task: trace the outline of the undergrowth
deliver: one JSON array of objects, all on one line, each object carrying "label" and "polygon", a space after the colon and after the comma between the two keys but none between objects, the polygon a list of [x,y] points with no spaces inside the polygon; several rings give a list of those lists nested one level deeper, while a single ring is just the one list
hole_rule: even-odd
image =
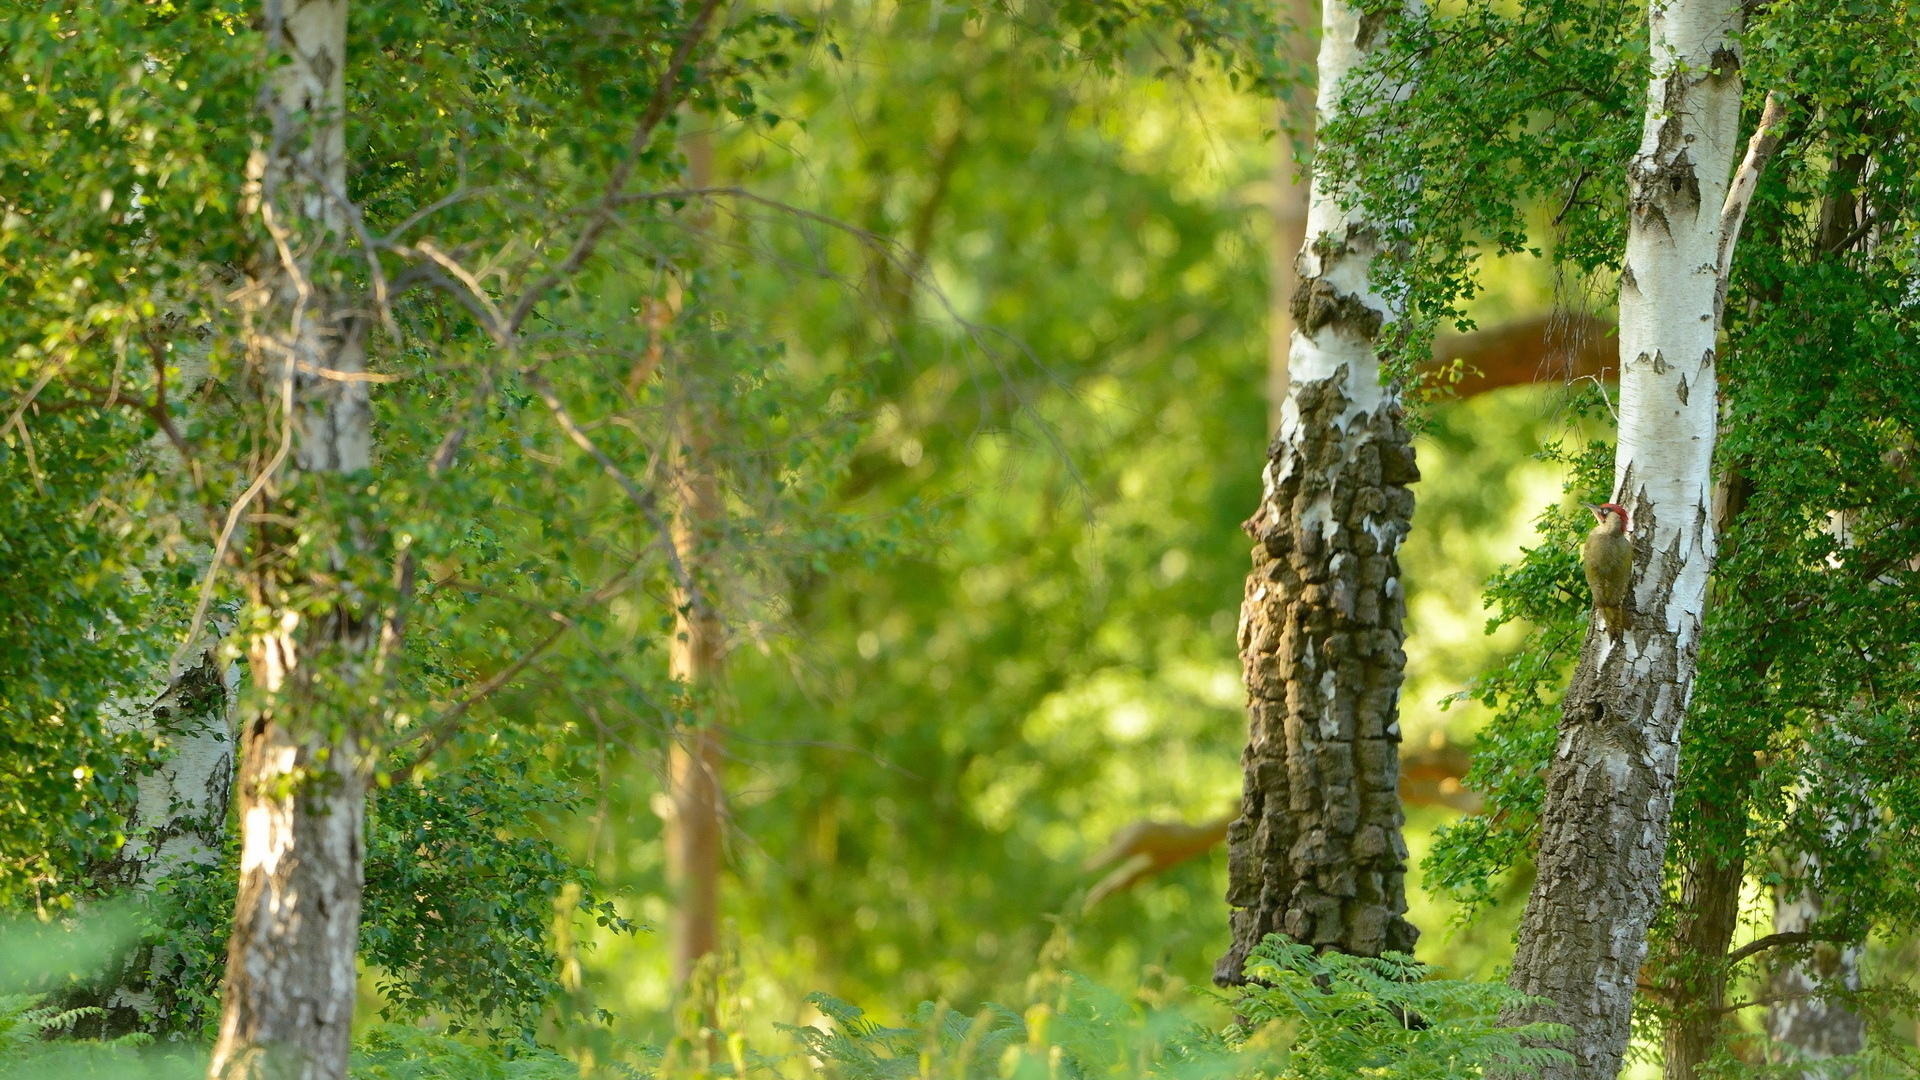
[{"label": "undergrowth", "polygon": [[[825,1021],[815,1026],[779,1026],[768,1045],[752,1045],[742,1032],[690,1032],[665,1047],[625,1047],[615,1060],[571,1060],[552,1050],[521,1044],[490,1045],[393,1023],[371,1026],[357,1042],[351,1074],[355,1080],[665,1080],[758,1076],[770,1080],[1115,1080],[1470,1080],[1497,1066],[1525,1074],[1567,1056],[1543,1045],[1565,1031],[1548,1024],[1502,1029],[1496,1019],[1502,1009],[1526,1000],[1505,985],[1447,978],[1402,954],[1373,959],[1323,955],[1275,936],[1255,951],[1246,973],[1255,981],[1226,1000],[1240,1021],[1215,1031],[1175,1009],[1147,1005],[1068,972],[1046,978],[1040,999],[1021,1011],[992,1003],[970,1012],[925,1002],[898,1028],[875,1023],[861,1008],[824,994],[809,997]],[[182,1080],[204,1074],[204,1051],[181,1044],[159,1047],[137,1037],[108,1042],[54,1038],[86,1010],[56,1012],[37,995],[0,996],[0,1080],[112,1077],[130,1080]]]}]

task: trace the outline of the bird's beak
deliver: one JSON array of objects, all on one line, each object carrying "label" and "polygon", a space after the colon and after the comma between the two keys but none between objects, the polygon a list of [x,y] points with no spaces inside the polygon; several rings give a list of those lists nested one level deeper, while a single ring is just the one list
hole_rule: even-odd
[{"label": "bird's beak", "polygon": [[1598,518],[1602,518],[1602,507],[1597,504],[1593,504],[1581,503],[1582,506],[1594,514]]}]

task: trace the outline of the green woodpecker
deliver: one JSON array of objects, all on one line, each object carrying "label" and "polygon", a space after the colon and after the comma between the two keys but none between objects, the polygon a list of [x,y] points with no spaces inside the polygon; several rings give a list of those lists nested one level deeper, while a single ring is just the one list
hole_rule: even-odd
[{"label": "green woodpecker", "polygon": [[1628,515],[1624,507],[1609,503],[1601,505],[1584,504],[1598,519],[1585,541],[1583,559],[1586,577],[1592,593],[1594,610],[1607,632],[1617,635],[1625,630],[1625,606],[1631,582],[1633,553],[1631,541],[1627,536]]}]

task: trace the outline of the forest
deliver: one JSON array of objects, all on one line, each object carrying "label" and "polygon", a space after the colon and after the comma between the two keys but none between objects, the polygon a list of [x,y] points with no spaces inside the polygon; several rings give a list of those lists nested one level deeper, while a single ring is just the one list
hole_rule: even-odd
[{"label": "forest", "polygon": [[0,1080],[1099,1080],[1833,1080],[1920,1077],[1920,3],[1873,0],[8,0],[0,17]]}]

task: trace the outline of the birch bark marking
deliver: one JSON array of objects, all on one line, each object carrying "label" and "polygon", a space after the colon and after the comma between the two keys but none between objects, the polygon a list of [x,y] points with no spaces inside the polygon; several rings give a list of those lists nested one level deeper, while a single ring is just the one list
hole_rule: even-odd
[{"label": "birch bark marking", "polygon": [[[162,686],[157,697],[113,702],[109,722],[117,730],[136,731],[164,741],[171,756],[135,780],[136,797],[128,816],[125,845],[92,871],[97,879],[141,897],[150,896],[161,882],[191,867],[212,866],[223,848],[236,758],[231,709],[239,673],[210,647],[197,654],[193,665]],[[161,985],[180,953],[175,941],[139,945],[117,961],[110,982],[84,1003],[102,1006],[104,1014],[77,1027],[76,1034],[110,1037],[161,1027],[174,1002],[168,987]]]},{"label": "birch bark marking", "polygon": [[[1279,932],[1303,943],[1363,955],[1411,949],[1418,933],[1405,919],[1405,849],[1398,791],[1398,699],[1405,663],[1397,549],[1409,530],[1417,469],[1395,386],[1382,386],[1374,341],[1394,314],[1368,278],[1380,233],[1363,208],[1347,211],[1316,170],[1295,295],[1287,396],[1265,470],[1261,505],[1246,527],[1256,541],[1238,635],[1250,702],[1241,817],[1229,830],[1232,945],[1215,969],[1217,983],[1240,982],[1246,957],[1265,935]],[[1338,108],[1342,82],[1379,41],[1382,21],[1341,0],[1326,0],[1320,49],[1318,108],[1323,121]]]},{"label": "birch bark marking", "polygon": [[1722,218],[1736,224],[1744,214],[1744,195],[1727,200],[1740,119],[1741,83],[1735,35],[1742,26],[1738,0],[1654,0],[1650,12],[1652,69],[1642,143],[1628,169],[1630,224],[1620,291],[1621,403],[1614,500],[1631,511],[1636,569],[1625,632],[1616,637],[1591,628],[1563,704],[1560,736],[1547,778],[1536,879],[1521,926],[1510,983],[1548,1003],[1512,1010],[1508,1022],[1553,1021],[1571,1026],[1571,1063],[1546,1069],[1545,1077],[1613,1080],[1621,1067],[1648,927],[1659,902],[1682,719],[1690,695],[1714,543],[1711,469],[1718,408],[1715,361],[1722,256],[1733,247]]},{"label": "birch bark marking", "polygon": [[[1850,942],[1821,942],[1812,947],[1806,956],[1778,963],[1768,979],[1769,994],[1774,1000],[1764,1020],[1768,1037],[1788,1051],[1769,1055],[1772,1063],[1803,1066],[1795,1080],[1820,1080],[1857,1075],[1857,1068],[1837,1069],[1821,1064],[1829,1059],[1858,1053],[1866,1048],[1866,1021],[1840,994],[1859,991],[1862,985],[1860,962],[1865,946]],[[1822,897],[1809,887],[1795,893],[1782,886],[1775,886],[1773,933],[1809,932],[1817,928],[1823,909]],[[1804,872],[1813,868],[1804,856],[1795,869]]]},{"label": "birch bark marking", "polygon": [[[264,525],[252,530],[246,581],[257,617],[249,649],[258,705],[243,723],[238,795],[243,843],[221,1030],[209,1068],[214,1079],[335,1080],[345,1077],[356,982],[355,956],[361,903],[366,766],[357,717],[340,712],[341,688],[367,682],[378,627],[351,599],[352,583],[287,581],[286,560],[270,557],[287,527]],[[255,269],[248,348],[287,424],[281,449],[263,471],[263,499],[274,499],[288,471],[353,474],[369,467],[371,432],[364,371],[364,321],[311,273],[313,252],[339,242],[346,231],[343,109],[347,5],[345,0],[266,0],[263,101],[272,133],[250,162],[249,209],[259,213],[272,239]],[[282,599],[295,586],[334,590],[339,599],[325,619],[306,621]]]}]

